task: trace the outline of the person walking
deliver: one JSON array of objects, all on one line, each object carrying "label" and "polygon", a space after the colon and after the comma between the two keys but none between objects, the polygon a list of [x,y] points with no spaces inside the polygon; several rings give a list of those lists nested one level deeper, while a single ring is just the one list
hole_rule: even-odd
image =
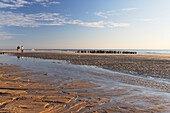
[{"label": "person walking", "polygon": [[23,45],[22,44],[21,49],[22,54],[24,50]]},{"label": "person walking", "polygon": [[17,50],[19,53],[20,46],[17,46]]}]

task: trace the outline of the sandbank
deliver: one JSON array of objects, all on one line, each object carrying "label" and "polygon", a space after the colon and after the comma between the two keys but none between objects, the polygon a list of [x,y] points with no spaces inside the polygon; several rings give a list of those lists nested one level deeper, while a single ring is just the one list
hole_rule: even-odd
[{"label": "sandbank", "polygon": [[169,67],[170,61],[170,55],[164,54],[102,54],[94,53],[96,54],[90,53],[77,53],[73,52],[53,51],[26,51],[23,53],[18,52],[14,51],[3,51],[6,53],[12,53],[12,55],[27,57],[41,58],[44,59],[63,60],[65,60],[73,64],[84,65],[90,65],[97,66],[102,68],[124,73],[136,75],[145,76],[149,76],[153,77],[170,79],[170,71]]}]

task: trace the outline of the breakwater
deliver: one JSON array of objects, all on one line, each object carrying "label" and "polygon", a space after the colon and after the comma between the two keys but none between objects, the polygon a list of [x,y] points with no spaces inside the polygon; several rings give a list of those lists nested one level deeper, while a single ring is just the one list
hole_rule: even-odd
[{"label": "breakwater", "polygon": [[112,51],[98,50],[92,50],[88,51],[84,50],[79,50],[75,52],[78,53],[106,53],[119,54],[137,54],[137,52],[127,51]]}]

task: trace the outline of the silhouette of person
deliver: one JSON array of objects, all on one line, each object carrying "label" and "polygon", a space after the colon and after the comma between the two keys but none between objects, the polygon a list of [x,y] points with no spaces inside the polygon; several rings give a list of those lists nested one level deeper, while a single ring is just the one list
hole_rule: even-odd
[{"label": "silhouette of person", "polygon": [[23,45],[22,44],[21,49],[22,54],[24,50]]},{"label": "silhouette of person", "polygon": [[17,46],[17,51],[19,51],[20,47],[21,46]]}]

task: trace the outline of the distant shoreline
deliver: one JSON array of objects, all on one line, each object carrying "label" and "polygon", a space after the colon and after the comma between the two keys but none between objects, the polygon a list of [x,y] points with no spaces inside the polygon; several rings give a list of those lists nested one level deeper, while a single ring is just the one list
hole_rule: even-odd
[{"label": "distant shoreline", "polygon": [[[88,52],[92,51],[90,52],[94,51],[98,51],[102,52],[100,51],[106,51],[104,52],[109,51],[107,52],[111,51],[120,53],[127,52],[134,52],[138,54],[170,54],[170,50],[166,49],[24,49],[24,51],[32,51],[30,52],[39,51],[51,51],[56,52],[60,51],[67,52],[79,52],[77,51],[81,52],[80,51],[84,52],[84,51]],[[16,49],[0,49],[0,51],[16,51]]]},{"label": "distant shoreline", "polygon": [[[71,51],[24,51],[24,53],[57,53],[68,54],[83,55],[135,55],[139,56],[142,55],[147,56],[145,55],[150,56],[170,56],[170,54],[139,54],[141,53],[137,54],[125,54],[111,53],[79,53]],[[0,50],[0,53],[21,53],[19,50],[19,52],[15,50],[10,51],[12,50]]]}]

